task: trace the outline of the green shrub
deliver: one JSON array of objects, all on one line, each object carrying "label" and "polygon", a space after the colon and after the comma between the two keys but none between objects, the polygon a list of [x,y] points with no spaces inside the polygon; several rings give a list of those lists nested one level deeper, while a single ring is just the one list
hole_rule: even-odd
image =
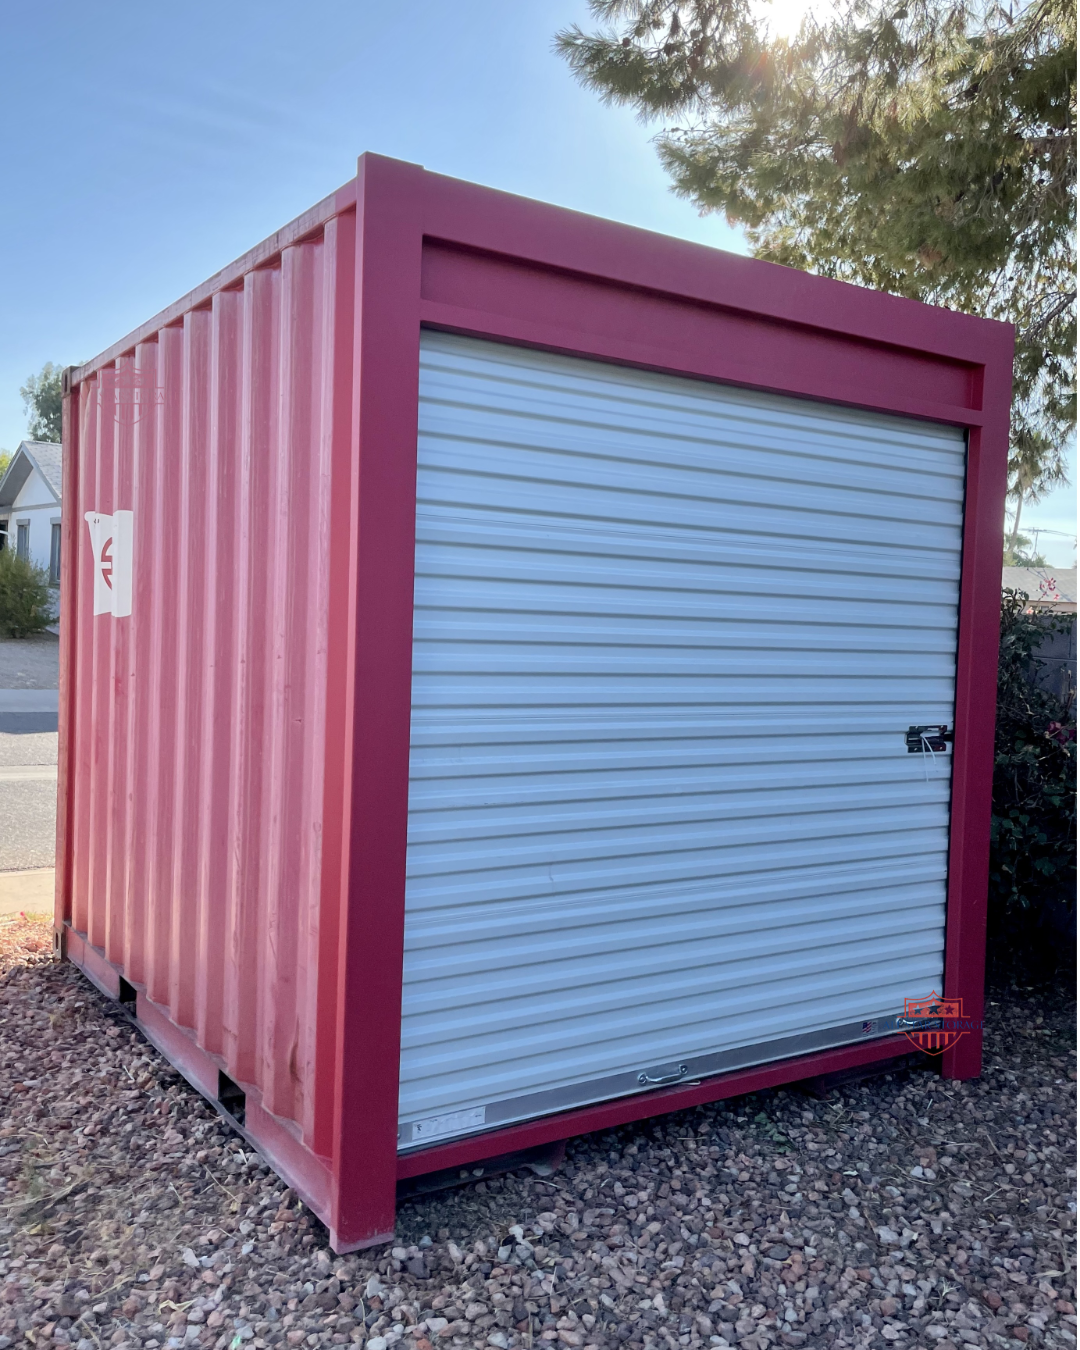
[{"label": "green shrub", "polygon": [[36,565],[28,559],[18,556],[11,547],[0,550],[0,632],[11,638],[23,638],[42,631],[53,621],[53,602],[46,569]]},{"label": "green shrub", "polygon": [[1038,687],[1033,678],[1039,666],[1037,650],[1050,631],[1068,631],[1074,616],[1025,614],[1026,597],[1019,591],[1005,590],[1002,601],[991,845],[990,904],[991,957],[993,964],[1015,971],[1025,966],[1055,964],[1058,953],[1071,946],[1070,930],[1075,928],[1076,880],[1076,708],[1050,691]]}]

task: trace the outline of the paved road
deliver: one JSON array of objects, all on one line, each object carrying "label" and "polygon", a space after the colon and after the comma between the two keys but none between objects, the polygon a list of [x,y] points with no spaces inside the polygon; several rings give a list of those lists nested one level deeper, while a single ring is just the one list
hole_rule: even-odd
[{"label": "paved road", "polygon": [[55,854],[57,727],[58,640],[49,633],[36,638],[21,640],[0,640],[0,872],[53,866]]},{"label": "paved road", "polygon": [[58,725],[58,689],[8,688],[0,687],[0,733],[29,734],[41,732],[56,732]]},{"label": "paved road", "polygon": [[23,639],[0,638],[0,690],[25,689],[56,689],[58,684],[59,640],[49,632],[34,637]]},{"label": "paved road", "polygon": [[58,738],[56,731],[16,734],[0,731],[0,872],[18,869],[52,867],[55,855],[56,785]]}]

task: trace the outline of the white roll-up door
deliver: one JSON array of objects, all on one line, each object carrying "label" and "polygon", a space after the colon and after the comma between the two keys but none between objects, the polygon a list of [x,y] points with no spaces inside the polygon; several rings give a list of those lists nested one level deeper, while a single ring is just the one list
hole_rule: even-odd
[{"label": "white roll-up door", "polygon": [[908,998],[941,989],[951,757],[907,751],[910,725],[952,724],[965,460],[963,433],[945,427],[429,332],[421,345],[412,739],[400,1102],[402,1148],[689,1078],[886,1033]]}]

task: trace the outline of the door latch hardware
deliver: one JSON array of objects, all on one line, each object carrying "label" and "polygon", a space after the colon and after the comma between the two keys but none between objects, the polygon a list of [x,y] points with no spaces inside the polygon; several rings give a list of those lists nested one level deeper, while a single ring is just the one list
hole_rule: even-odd
[{"label": "door latch hardware", "polygon": [[653,1077],[642,1071],[638,1076],[637,1082],[643,1086],[647,1085],[652,1086],[674,1083],[685,1077],[689,1070],[687,1064],[680,1064],[675,1071]]},{"label": "door latch hardware", "polygon": [[954,738],[953,733],[946,725],[928,725],[910,726],[906,732],[905,739],[908,753],[943,753]]}]

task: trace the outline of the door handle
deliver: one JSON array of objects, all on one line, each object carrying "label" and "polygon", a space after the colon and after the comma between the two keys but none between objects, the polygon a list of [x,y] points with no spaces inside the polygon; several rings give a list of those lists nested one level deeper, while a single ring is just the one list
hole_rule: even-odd
[{"label": "door handle", "polygon": [[675,1072],[653,1077],[645,1072],[639,1073],[637,1081],[642,1086],[647,1085],[651,1086],[668,1084],[678,1082],[689,1072],[687,1064],[680,1064]]}]

